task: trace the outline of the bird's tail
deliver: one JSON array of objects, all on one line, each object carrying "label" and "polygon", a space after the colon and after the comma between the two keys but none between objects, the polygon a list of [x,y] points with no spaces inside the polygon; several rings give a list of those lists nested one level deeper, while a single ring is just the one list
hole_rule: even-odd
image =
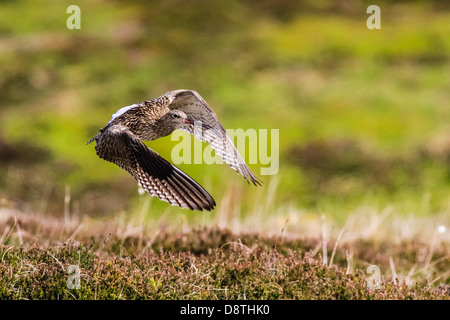
[{"label": "bird's tail", "polygon": [[97,139],[98,135],[97,133],[97,135],[90,139],[86,144],[87,145],[91,143],[95,140]]}]

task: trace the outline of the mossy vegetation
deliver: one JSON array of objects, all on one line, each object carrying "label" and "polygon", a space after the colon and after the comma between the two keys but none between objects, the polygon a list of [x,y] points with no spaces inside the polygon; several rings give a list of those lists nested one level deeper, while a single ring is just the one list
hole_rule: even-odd
[{"label": "mossy vegetation", "polygon": [[[1,283],[0,294],[3,299],[258,299],[450,299],[448,285],[430,286],[415,282],[407,282],[389,277],[380,278],[379,288],[368,288],[367,281],[371,275],[364,269],[349,270],[339,252],[333,265],[326,265],[319,256],[313,257],[309,241],[281,241],[277,239],[264,238],[253,234],[240,234],[240,238],[228,231],[202,229],[178,235],[164,235],[157,238],[143,250],[137,249],[139,241],[147,243],[148,239],[110,237],[103,241],[93,241],[89,244],[74,243],[70,241],[57,245],[50,246],[34,245],[23,247],[4,245],[0,247],[2,262],[0,266]],[[403,254],[414,254],[417,244],[410,244]],[[354,244],[357,255],[369,244]],[[74,283],[76,274],[80,280],[78,288],[69,288],[68,283]],[[76,266],[79,273],[68,272],[70,266]]]},{"label": "mossy vegetation", "polygon": [[[78,223],[15,215],[0,225],[5,231],[0,240],[1,274],[0,296],[4,299],[285,299],[450,299],[448,280],[448,246],[440,239],[435,239],[429,244],[414,240],[397,243],[391,240],[359,239],[295,238],[280,235],[270,236],[246,232],[236,234],[227,229],[209,228],[205,227],[182,231],[152,232],[142,232],[141,226],[134,226],[128,222],[121,225],[113,224],[109,221],[88,220]],[[371,265],[379,267],[377,288],[367,285],[374,273],[367,268]],[[74,276],[79,276],[79,288],[68,287],[68,283],[74,285]]]}]

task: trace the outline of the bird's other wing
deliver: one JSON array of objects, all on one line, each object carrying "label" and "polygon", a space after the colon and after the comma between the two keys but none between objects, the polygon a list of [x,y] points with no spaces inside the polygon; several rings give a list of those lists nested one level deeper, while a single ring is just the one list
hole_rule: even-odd
[{"label": "bird's other wing", "polygon": [[194,210],[212,210],[216,204],[214,200],[206,190],[184,172],[167,161],[154,151],[149,148],[124,126],[118,125],[113,125],[108,127],[95,139],[97,143],[95,148],[98,156],[117,165],[130,173],[146,191],[164,201],[168,202],[173,205]]},{"label": "bird's other wing", "polygon": [[207,141],[215,151],[232,169],[241,174],[248,182],[252,182],[255,185],[261,185],[261,181],[256,176],[247,165],[232,142],[226,131],[214,112],[206,102],[196,91],[190,90],[177,90],[169,93],[173,99],[169,105],[169,109],[174,109],[183,111],[191,119],[198,123],[184,125],[181,129],[193,135],[201,141]]}]

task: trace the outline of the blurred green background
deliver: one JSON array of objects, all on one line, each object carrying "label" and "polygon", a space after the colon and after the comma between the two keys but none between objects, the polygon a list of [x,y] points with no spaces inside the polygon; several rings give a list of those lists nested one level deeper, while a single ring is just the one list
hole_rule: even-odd
[{"label": "blurred green background", "polygon": [[[267,215],[296,208],[317,217],[324,213],[337,221],[344,221],[349,213],[362,205],[381,210],[389,206],[398,214],[432,215],[450,212],[450,4],[442,1],[376,1],[381,9],[381,30],[368,30],[366,9],[374,1],[300,1],[296,0],[204,1],[164,0],[160,1],[0,1],[0,206],[15,206],[25,212],[62,216],[66,195],[66,203],[73,214],[106,217],[143,210],[146,217],[174,216],[206,218],[204,214],[192,213],[138,193],[136,181],[119,167],[97,158],[93,145],[85,145],[119,108],[158,96],[170,90],[184,88],[197,90],[217,113],[225,128],[280,129],[280,168],[276,176],[261,176],[259,170],[263,165],[251,165],[252,170],[264,181],[264,188],[249,186],[226,165],[183,165],[179,166],[207,189],[218,203],[216,212],[244,215],[263,211]],[[77,4],[81,10],[81,30],[70,30],[66,28],[67,6]],[[174,142],[168,137],[147,144],[169,160]]]}]

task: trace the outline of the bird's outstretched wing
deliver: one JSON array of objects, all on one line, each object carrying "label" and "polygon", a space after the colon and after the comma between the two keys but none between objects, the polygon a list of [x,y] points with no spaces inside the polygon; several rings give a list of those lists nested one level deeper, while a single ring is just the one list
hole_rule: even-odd
[{"label": "bird's outstretched wing", "polygon": [[144,189],[152,195],[175,206],[186,208],[193,210],[212,210],[216,204],[214,200],[208,192],[184,172],[171,164],[154,151],[149,148],[124,126],[118,125],[109,126],[94,138],[96,141],[96,148],[97,155],[101,158],[111,162],[128,171],[139,183]]},{"label": "bird's outstretched wing", "polygon": [[[185,90],[181,89],[167,93],[172,99],[168,107],[173,110],[180,110],[186,113],[189,118],[195,120],[194,124],[186,124],[181,129],[193,135],[201,141],[207,141],[219,156],[232,168],[243,176],[248,182],[252,182],[255,185],[261,185],[261,181],[256,176],[247,165],[234,145],[223,126],[213,111],[206,102],[196,91],[190,90]],[[203,124],[196,126],[195,122]]]}]

